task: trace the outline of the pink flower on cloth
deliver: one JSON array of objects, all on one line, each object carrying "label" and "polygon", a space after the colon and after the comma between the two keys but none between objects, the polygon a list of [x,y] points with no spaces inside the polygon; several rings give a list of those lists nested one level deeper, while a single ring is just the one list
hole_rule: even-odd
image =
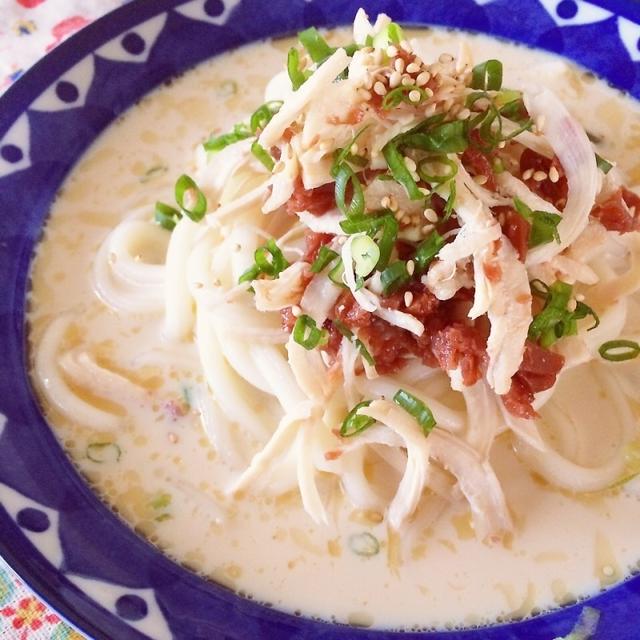
[{"label": "pink flower on cloth", "polygon": [[18,602],[16,607],[8,606],[0,610],[0,615],[6,618],[10,618],[13,629],[21,632],[18,640],[27,640],[31,631],[36,631],[43,627],[44,623],[51,624],[56,624],[61,621],[58,616],[47,611],[45,605],[38,601],[35,597],[31,596],[22,599]]},{"label": "pink flower on cloth", "polygon": [[47,0],[15,0],[19,3],[18,4],[26,8],[30,9],[36,7],[46,1]]},{"label": "pink flower on cloth", "polygon": [[51,32],[55,39],[51,44],[47,45],[46,50],[47,52],[59,44],[59,42],[67,36],[73,33],[92,21],[82,16],[73,16],[65,19],[53,26]]}]

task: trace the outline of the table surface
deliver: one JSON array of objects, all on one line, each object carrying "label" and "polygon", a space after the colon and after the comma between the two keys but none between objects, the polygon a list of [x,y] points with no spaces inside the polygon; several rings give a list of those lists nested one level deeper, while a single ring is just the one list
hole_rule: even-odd
[{"label": "table surface", "polygon": [[[35,62],[62,41],[98,17],[122,4],[124,0],[0,0],[0,95]],[[35,597],[0,557],[0,640],[85,640],[84,636],[71,629],[60,617]]]}]

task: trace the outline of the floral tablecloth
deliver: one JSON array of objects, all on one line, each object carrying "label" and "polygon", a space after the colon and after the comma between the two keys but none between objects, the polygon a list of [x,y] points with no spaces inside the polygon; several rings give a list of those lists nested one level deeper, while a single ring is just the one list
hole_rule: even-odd
[{"label": "floral tablecloth", "polygon": [[[23,74],[32,64],[66,38],[99,16],[122,4],[124,0],[0,0],[0,93],[7,89],[9,85]],[[0,558],[0,640],[85,640],[83,636],[74,631],[55,614],[35,597]]]}]

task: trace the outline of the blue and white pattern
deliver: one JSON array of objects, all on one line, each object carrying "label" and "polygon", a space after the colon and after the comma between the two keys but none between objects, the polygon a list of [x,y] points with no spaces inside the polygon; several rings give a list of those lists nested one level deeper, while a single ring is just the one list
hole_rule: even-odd
[{"label": "blue and white pattern", "polygon": [[[501,36],[565,55],[640,98],[640,4],[621,0],[461,0],[455,2],[304,0],[168,0],[154,3],[145,0],[126,5],[65,42],[0,98],[0,319],[0,342],[4,359],[0,365],[0,552],[42,597],[96,640],[215,640],[276,639],[377,640],[394,636],[293,617],[246,600],[179,567],[138,537],[100,502],[78,475],[56,441],[33,398],[26,372],[24,322],[29,260],[48,209],[66,174],[99,132],[139,98],[165,80],[211,56],[249,41],[302,29],[312,24],[328,26],[350,22],[360,3],[372,13],[389,10],[398,21],[466,28]],[[432,640],[547,640],[569,633],[581,609],[579,605],[526,621],[464,633],[452,631],[426,635]],[[640,638],[635,619],[640,606],[640,578],[634,578],[592,599],[590,604],[602,611],[599,640],[632,640]],[[400,640],[425,639],[425,634],[405,633]]]}]

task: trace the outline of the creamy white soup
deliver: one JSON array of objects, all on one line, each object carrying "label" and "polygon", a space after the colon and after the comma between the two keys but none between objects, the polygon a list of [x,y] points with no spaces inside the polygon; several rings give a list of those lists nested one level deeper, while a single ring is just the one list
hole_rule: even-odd
[{"label": "creamy white soup", "polygon": [[[291,613],[379,628],[451,628],[525,617],[593,594],[633,574],[640,557],[640,501],[632,478],[637,469],[639,359],[612,361],[597,355],[602,344],[624,338],[633,345],[640,335],[635,208],[616,189],[640,184],[640,111],[637,104],[564,60],[486,37],[438,30],[410,31],[411,44],[379,41],[384,21],[367,26],[361,16],[355,30],[374,36],[370,63],[350,67],[348,80],[334,82],[335,52],[318,68],[295,93],[283,69],[292,40],[257,43],[208,61],[145,97],[98,138],[68,177],[53,207],[33,264],[29,319],[34,381],[51,425],[68,454],[102,498],[130,525],[178,562],[242,594]],[[410,311],[420,292],[444,306],[452,281],[478,298],[480,270],[484,268],[489,324],[461,321],[463,327],[491,326],[486,354],[478,355],[480,381],[466,385],[463,354],[457,353],[459,368],[425,364],[414,354],[384,368],[373,337],[345,316],[339,352],[329,352],[330,335],[310,320],[296,339],[300,318],[317,318],[305,309],[309,287],[334,286],[333,298],[353,295],[360,305],[385,298],[384,277],[356,253],[356,241],[380,253],[381,239],[365,233],[339,238],[340,206],[320,215],[287,213],[295,171],[301,171],[306,192],[333,180],[327,169],[345,144],[352,154],[337,167],[367,183],[364,196],[399,222],[398,238],[414,248],[439,227],[447,249],[497,229],[489,242],[447,262],[442,252],[392,308],[382,305],[370,313],[407,335],[424,335],[426,320]],[[391,126],[396,136],[414,127],[421,120],[444,112],[449,123],[480,116],[493,146],[478,151],[484,161],[460,149],[424,157],[406,150],[402,168],[388,166],[373,137]],[[541,90],[550,89],[590,137],[594,152],[616,166],[578,167],[576,179],[552,136],[564,126],[542,109]],[[502,405],[526,349],[525,338],[565,364],[546,387],[509,411]],[[351,288],[347,273],[338,283],[306,271],[304,231],[332,233],[333,259],[353,250],[355,274],[366,282]],[[206,153],[201,143],[245,121],[266,98],[285,102],[255,133],[273,168],[264,170],[245,141]],[[358,70],[365,78],[352,99],[371,105],[357,115],[312,97],[303,116],[290,105],[326,73],[329,91],[347,91]],[[191,176],[207,200],[207,215],[197,224],[177,209],[174,187],[180,174]],[[559,279],[572,291],[552,336],[531,329]],[[543,236],[537,245],[529,235],[527,262],[519,261],[504,217],[507,204]],[[522,341],[513,369],[496,347],[498,326],[521,313],[508,307],[519,295],[526,304],[524,332],[506,327],[502,350]],[[472,100],[471,67],[489,58],[503,62],[502,88],[484,86]],[[406,181],[438,196],[407,218],[402,218]],[[509,263],[524,279],[524,294],[515,275],[500,312],[492,298]],[[273,237],[282,251],[262,252],[268,266],[237,282],[254,263],[255,250]],[[522,96],[529,115],[482,116]],[[337,128],[326,138],[309,139],[314,117]],[[568,210],[588,206],[581,229],[569,229]],[[190,182],[180,203],[197,211],[199,191]],[[569,194],[560,203],[544,192],[567,179]],[[521,170],[523,148],[548,164]],[[447,84],[466,92],[462,105],[455,93],[430,106]],[[326,35],[331,44],[353,42],[351,32],[342,29]],[[420,262],[403,256],[397,262],[411,279]],[[450,198],[455,225],[436,227]],[[155,202],[165,203],[165,227],[154,222]],[[362,177],[361,156],[382,179]],[[615,203],[632,222],[611,221]],[[472,217],[482,210],[494,215],[483,227]],[[591,314],[575,315],[585,303],[600,317],[597,328]],[[345,428],[346,415],[358,402],[374,400],[355,412]],[[495,262],[482,262],[479,251],[495,251]],[[379,80],[366,79],[367,64],[376,66]],[[352,204],[357,185],[352,180],[345,199]],[[269,213],[259,208],[284,193]],[[449,444],[463,457],[448,462]],[[575,156],[587,138],[580,127]],[[393,183],[396,192],[371,193]],[[542,281],[532,297],[528,281]],[[496,81],[490,66],[482,82]],[[452,269],[438,281],[437,267]],[[276,273],[279,254],[288,266]]]}]

